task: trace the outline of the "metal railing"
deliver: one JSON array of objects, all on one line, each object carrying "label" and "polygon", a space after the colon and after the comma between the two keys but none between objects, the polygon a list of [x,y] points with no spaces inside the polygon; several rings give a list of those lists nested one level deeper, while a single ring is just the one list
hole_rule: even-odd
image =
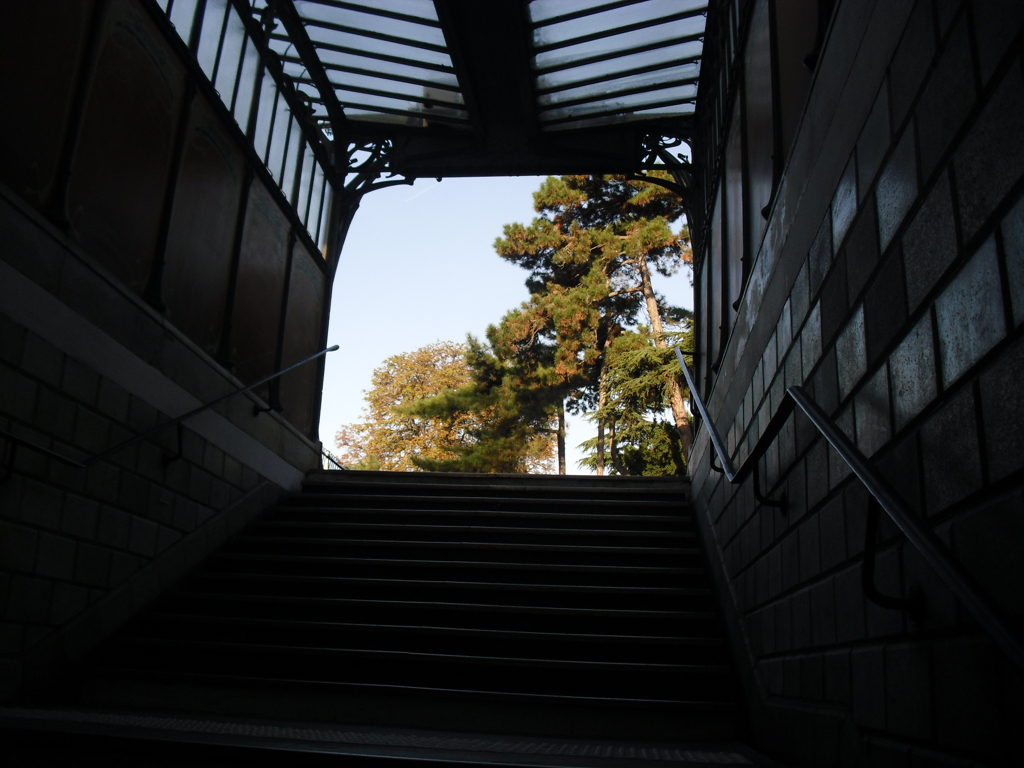
[{"label": "metal railing", "polygon": [[324,470],[348,470],[338,459],[335,455],[326,449],[321,449],[321,468]]},{"label": "metal railing", "polygon": [[[0,430],[0,437],[8,443],[4,474],[0,479],[0,484],[9,480],[13,473],[14,464],[19,446],[24,447],[71,467],[85,469],[105,460],[119,451],[151,438],[169,427],[177,426],[177,453],[164,458],[164,463],[170,463],[182,457],[183,423],[188,420],[240,394],[250,391],[330,352],[338,350],[340,346],[336,345],[320,351],[292,365],[251,384],[233,391],[217,399],[171,419],[97,454],[80,461],[61,454],[4,430]],[[260,408],[254,405],[253,414],[265,412],[270,408]]]},{"label": "metal railing", "polygon": [[992,599],[975,581],[930,528],[923,524],[903,500],[826,412],[815,403],[801,386],[790,387],[764,432],[739,467],[734,466],[722,440],[699,394],[683,357],[683,352],[677,347],[675,353],[690,391],[692,399],[705,425],[721,466],[711,462],[713,468],[726,476],[730,483],[739,484],[753,473],[755,495],[760,502],[785,509],[785,499],[774,501],[765,498],[758,487],[758,461],[798,407],[829,443],[871,494],[872,500],[866,527],[865,558],[862,577],[865,594],[869,599],[883,607],[918,612],[924,609],[921,597],[906,599],[881,595],[874,587],[873,577],[878,525],[878,506],[884,509],[924,559],[1012,662],[1024,672],[1024,645],[1011,629]]}]

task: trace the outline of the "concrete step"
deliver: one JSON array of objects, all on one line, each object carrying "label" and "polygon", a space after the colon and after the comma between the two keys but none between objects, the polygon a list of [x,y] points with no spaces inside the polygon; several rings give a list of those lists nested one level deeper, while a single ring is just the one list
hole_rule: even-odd
[{"label": "concrete step", "polygon": [[[327,721],[245,718],[159,712],[150,715],[109,710],[0,708],[0,731],[8,765],[152,765],[195,768],[232,765],[263,766],[328,766],[407,765],[414,760],[440,766],[545,766],[571,768],[651,768],[655,765],[700,768],[724,765],[777,766],[740,743],[725,739],[667,740],[658,735],[669,721],[680,721],[673,731],[699,733],[715,726],[715,717],[706,722],[702,713],[677,709],[660,714],[637,710],[636,727],[653,734],[644,740],[620,741],[608,735],[623,716],[598,709],[537,706],[523,721],[524,731],[515,736],[485,729],[488,721],[509,722],[519,712],[497,704],[486,707],[463,706],[461,730],[431,730]],[[567,738],[545,734],[545,723],[564,731],[583,723],[592,723],[598,731]],[[383,712],[390,703],[385,695],[377,694],[364,702],[362,711]],[[140,708],[157,694],[174,703],[179,690],[139,691]],[[433,712],[421,705],[417,719],[430,721]],[[297,709],[317,706],[316,701],[294,700]],[[192,692],[190,702],[193,708],[208,701]],[[418,702],[405,700],[405,706],[412,711]],[[209,699],[219,693],[211,689]]]},{"label": "concrete step", "polygon": [[329,485],[339,490],[349,487],[382,487],[394,491],[403,488],[414,489],[446,487],[481,488],[494,488],[495,492],[507,495],[529,494],[536,491],[572,493],[577,496],[587,493],[594,493],[606,496],[619,493],[686,494],[688,500],[690,483],[688,478],[675,476],[646,477],[569,475],[401,472],[350,470],[314,470],[307,474],[305,486]]},{"label": "concrete step", "polygon": [[[168,700],[189,711],[225,715],[272,716],[449,729],[466,726],[512,733],[615,734],[625,738],[733,738],[739,731],[739,696],[688,504],[688,484],[676,478],[591,478],[320,472],[309,475],[302,493],[288,498],[237,536],[203,566],[99,649],[82,669],[80,701],[95,706],[156,708]],[[538,722],[538,707],[551,715]]]}]

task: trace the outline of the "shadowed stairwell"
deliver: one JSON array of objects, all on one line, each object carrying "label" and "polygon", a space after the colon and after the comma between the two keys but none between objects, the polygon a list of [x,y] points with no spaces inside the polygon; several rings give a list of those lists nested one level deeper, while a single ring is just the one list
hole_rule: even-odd
[{"label": "shadowed stairwell", "polygon": [[[317,471],[307,477],[301,493],[287,497],[245,529],[178,586],[98,648],[63,685],[57,705],[97,712],[155,713],[163,718],[91,720],[128,737],[155,728],[188,743],[214,731],[238,747],[290,737],[293,749],[321,748],[415,748],[421,758],[475,759],[469,752],[484,751],[515,762],[541,750],[547,764],[578,764],[577,758],[607,753],[605,761],[654,759],[685,764],[747,762],[752,753],[733,744],[744,732],[738,687],[691,516],[688,481],[677,478],[608,478]],[[55,712],[49,728],[84,728],[82,718]],[[343,724],[286,729],[250,720]],[[461,739],[452,734],[466,731],[515,737]],[[434,728],[433,741],[401,729]],[[201,718],[204,714],[226,718],[219,726]]]},{"label": "shadowed stairwell", "polygon": [[[578,766],[772,764],[744,745],[788,765],[982,768],[1018,764],[1024,684],[1024,146],[1024,3],[1014,0],[35,0],[2,5],[0,33],[0,762],[6,765],[211,766],[395,761]],[[694,294],[690,395],[697,413],[685,480],[321,472],[320,414],[331,311],[349,335],[375,332],[341,297],[358,289],[338,267],[374,255],[343,249],[364,194],[418,179],[548,175],[624,176],[680,196],[690,237]],[[389,229],[417,238],[395,209]]]}]

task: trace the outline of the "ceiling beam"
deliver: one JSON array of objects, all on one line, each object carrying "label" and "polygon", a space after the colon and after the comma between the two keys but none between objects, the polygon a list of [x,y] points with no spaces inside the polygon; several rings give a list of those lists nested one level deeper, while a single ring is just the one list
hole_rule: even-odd
[{"label": "ceiling beam", "polygon": [[539,133],[530,64],[530,32],[525,4],[518,2],[481,2],[477,0],[434,0],[438,16],[474,126],[490,152],[519,151]]},{"label": "ceiling beam", "polygon": [[457,25],[459,11],[455,3],[445,0],[434,0],[434,5],[459,87],[470,116],[470,123],[476,138],[481,138],[484,132],[484,119],[474,89],[475,84],[471,82],[469,64],[464,53],[459,29]]},{"label": "ceiling beam", "polygon": [[321,96],[322,102],[326,108],[335,140],[348,135],[348,121],[322,63],[295,7],[293,0],[276,0],[273,6],[274,14],[281,20],[298,55]]}]

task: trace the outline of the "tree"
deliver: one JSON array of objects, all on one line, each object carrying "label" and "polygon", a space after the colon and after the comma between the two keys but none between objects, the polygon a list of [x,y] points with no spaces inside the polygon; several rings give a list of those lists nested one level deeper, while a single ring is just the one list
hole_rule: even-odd
[{"label": "tree", "polygon": [[[662,314],[677,318],[678,310],[668,307],[652,288],[651,270],[669,276],[691,260],[687,232],[677,236],[668,225],[683,216],[682,202],[677,196],[649,183],[618,176],[567,176],[547,179],[534,197],[535,209],[540,215],[530,225],[508,224],[495,246],[500,256],[530,271],[527,283],[532,298],[521,309],[523,331],[518,338],[505,341],[521,355],[535,345],[550,346],[555,387],[567,393],[568,410],[577,413],[596,408],[598,414],[595,465],[598,474],[604,473],[606,453],[605,436],[609,400],[606,352],[617,337],[636,325],[641,311],[646,311],[651,325],[650,337],[657,349],[668,350]],[[691,441],[689,422],[677,378],[666,384],[675,427],[685,449]]]},{"label": "tree", "polygon": [[492,472],[550,471],[552,439],[548,429],[534,425],[545,420],[543,414],[530,412],[526,391],[488,348],[471,337],[466,345],[440,341],[409,353],[394,355],[373,371],[372,388],[366,391],[363,423],[343,426],[334,437],[343,464],[351,469]]},{"label": "tree", "polygon": [[473,439],[471,435],[480,426],[478,417],[472,412],[453,413],[446,417],[426,418],[402,411],[403,405],[465,385],[471,378],[465,359],[466,345],[437,341],[412,352],[391,356],[373,371],[371,388],[364,393],[366,404],[362,423],[343,426],[334,438],[343,464],[355,468],[410,471],[418,468],[413,459],[440,460],[455,458],[457,446]]},{"label": "tree", "polygon": [[[365,451],[389,468],[390,455],[399,455],[399,445],[409,446],[399,460],[402,467],[442,471],[507,472],[538,470],[547,467],[554,435],[561,473],[565,471],[564,412],[594,411],[598,430],[593,459],[598,474],[603,474],[609,450],[614,471],[625,473],[681,471],[679,456],[689,444],[689,425],[677,372],[672,375],[665,323],[682,320],[682,311],[668,306],[652,287],[651,272],[672,275],[690,256],[688,238],[669,227],[684,213],[679,199],[657,186],[623,177],[550,176],[533,198],[538,215],[529,226],[509,224],[494,245],[500,256],[528,270],[529,300],[488,328],[486,344],[470,337],[466,347],[466,378],[456,385],[435,387],[431,392],[398,400],[389,392],[387,413],[400,424],[374,437],[380,445],[390,439],[392,444]],[[423,432],[430,424],[455,429],[447,443],[440,434],[434,437],[437,454],[411,444],[407,432],[413,427]],[[643,374],[645,396],[630,395],[631,385],[618,373]],[[673,415],[676,436],[668,436],[661,419],[667,401]],[[387,414],[370,411],[371,424],[358,427],[362,438]],[[638,326],[645,312],[650,326]]]},{"label": "tree", "polygon": [[335,444],[337,451],[335,458],[341,465],[348,469],[359,470],[371,470],[376,471],[381,469],[380,463],[376,456],[367,454],[366,446],[363,437],[360,433],[359,425],[341,425],[335,436]]},{"label": "tree", "polygon": [[[422,456],[412,459],[418,468],[430,471],[481,472],[493,473],[550,472],[553,453],[551,399],[542,382],[538,382],[536,370],[522,365],[519,359],[498,353],[498,328],[490,325],[488,332],[489,346],[472,337],[468,338],[465,358],[472,379],[458,389],[448,389],[434,396],[403,406],[401,412],[422,418],[445,421],[461,415],[472,414],[476,421],[469,438],[452,447],[452,455],[444,458]],[[559,435],[564,445],[564,426],[559,422]]]},{"label": "tree", "polygon": [[[606,379],[607,396],[605,406],[593,415],[594,419],[607,425],[607,438],[613,473],[624,475],[649,475],[682,474],[685,470],[685,452],[687,448],[674,424],[669,423],[664,417],[672,386],[678,384],[678,364],[671,349],[657,345],[651,327],[640,326],[634,331],[625,332],[614,340],[606,352]],[[687,348],[692,341],[692,320],[686,317],[680,325],[680,330],[664,334],[673,345],[678,343]],[[591,453],[582,462],[583,466],[597,467],[597,439],[593,438],[582,445]]]}]

